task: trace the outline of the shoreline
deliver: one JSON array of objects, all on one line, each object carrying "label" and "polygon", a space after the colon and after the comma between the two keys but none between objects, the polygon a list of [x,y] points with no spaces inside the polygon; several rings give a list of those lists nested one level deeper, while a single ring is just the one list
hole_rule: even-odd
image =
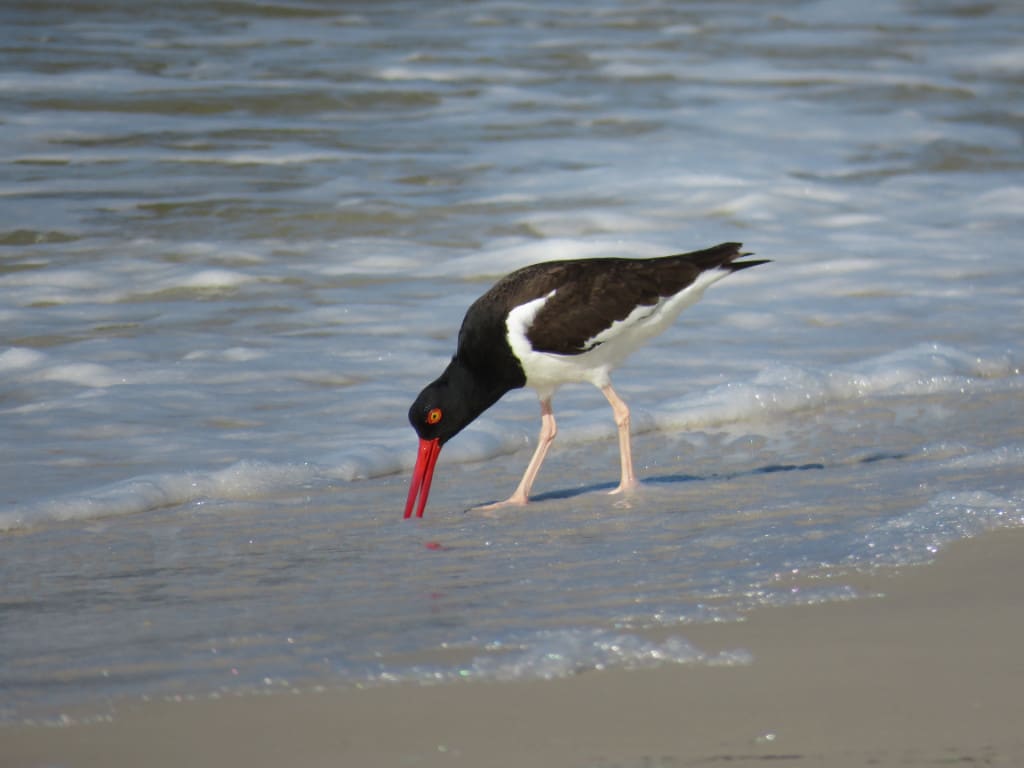
[{"label": "shoreline", "polygon": [[1021,689],[1024,682],[1024,528],[1001,530],[951,544],[930,564],[841,579],[855,584],[859,593],[883,595],[831,603],[756,609],[742,622],[684,626],[671,631],[709,655],[732,650],[750,651],[753,663],[738,666],[674,665],[638,670],[613,669],[548,681],[486,682],[329,689],[319,693],[232,696],[183,702],[135,701],[118,703],[112,721],[60,726],[9,725],[0,727],[0,753],[6,768],[169,766],[394,766],[504,768],[533,765],[557,768],[671,768],[690,765],[884,766],[966,762],[994,765],[1024,765],[1024,734],[1021,730]]}]

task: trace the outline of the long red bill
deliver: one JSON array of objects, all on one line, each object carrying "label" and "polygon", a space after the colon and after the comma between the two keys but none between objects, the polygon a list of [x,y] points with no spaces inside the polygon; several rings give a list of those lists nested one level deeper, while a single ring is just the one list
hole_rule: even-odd
[{"label": "long red bill", "polygon": [[410,518],[418,495],[419,503],[416,516],[422,518],[428,497],[434,470],[442,445],[438,439],[430,440],[420,439],[419,447],[416,464],[413,473],[404,514],[404,518]]}]

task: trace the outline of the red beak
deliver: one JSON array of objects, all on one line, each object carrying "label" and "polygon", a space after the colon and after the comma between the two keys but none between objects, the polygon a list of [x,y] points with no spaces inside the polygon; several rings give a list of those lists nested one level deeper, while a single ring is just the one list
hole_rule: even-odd
[{"label": "red beak", "polygon": [[420,439],[417,459],[412,478],[404,514],[404,518],[410,518],[418,495],[420,496],[419,504],[416,515],[422,518],[428,497],[434,470],[441,448],[440,439],[428,440]]}]

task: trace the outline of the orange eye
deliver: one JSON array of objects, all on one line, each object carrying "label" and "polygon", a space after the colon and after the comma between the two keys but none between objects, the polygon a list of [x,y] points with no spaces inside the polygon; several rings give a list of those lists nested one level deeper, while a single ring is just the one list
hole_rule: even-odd
[{"label": "orange eye", "polygon": [[442,417],[442,412],[440,408],[434,408],[429,411],[427,415],[426,420],[428,424],[432,425],[436,424],[441,421]]}]

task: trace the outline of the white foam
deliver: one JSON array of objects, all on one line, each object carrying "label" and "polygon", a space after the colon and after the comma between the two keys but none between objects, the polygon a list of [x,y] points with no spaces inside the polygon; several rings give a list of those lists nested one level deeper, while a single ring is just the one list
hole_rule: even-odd
[{"label": "white foam", "polygon": [[232,288],[252,282],[254,278],[241,272],[222,269],[205,269],[177,279],[173,283],[173,287],[196,288]]},{"label": "white foam", "polygon": [[1024,499],[1020,495],[1004,496],[981,490],[961,490],[937,494],[924,505],[904,514],[878,522],[851,547],[849,559],[859,565],[906,565],[930,561],[936,553],[952,542],[1002,528],[1024,526]]},{"label": "white foam", "polygon": [[564,678],[586,672],[612,668],[639,669],[671,664],[699,664],[713,666],[730,666],[745,665],[751,662],[751,654],[742,650],[730,650],[709,654],[699,650],[681,637],[671,637],[659,643],[634,634],[615,633],[604,630],[566,629],[538,631],[525,636],[487,643],[488,654],[475,656],[469,663],[453,667],[431,667],[420,665],[370,675],[378,681],[452,682],[462,680],[498,680],[505,681]]},{"label": "white foam", "polygon": [[506,66],[488,66],[478,63],[471,68],[461,67],[447,67],[423,63],[414,57],[407,57],[405,64],[397,64],[380,68],[373,73],[379,80],[398,82],[408,82],[421,81],[437,83],[447,83],[469,81],[478,81],[490,83],[516,83],[527,82],[533,79],[535,75],[527,70]]},{"label": "white foam", "polygon": [[950,469],[988,469],[1000,467],[1012,467],[1024,465],[1024,444],[1011,444],[991,449],[971,452],[967,455],[953,458],[946,462]]},{"label": "white foam", "polygon": [[415,459],[412,453],[407,451],[398,451],[386,446],[362,446],[325,456],[324,460],[329,467],[328,474],[333,478],[350,482],[352,481],[393,474],[410,469],[415,465]]},{"label": "white foam", "polygon": [[1014,367],[1009,357],[980,358],[948,346],[933,343],[920,345],[856,363],[839,366],[832,370],[778,364],[767,367],[749,382],[730,382],[714,388],[706,393],[690,395],[661,405],[660,427],[688,428],[741,421],[768,415],[872,396],[896,396],[930,394],[984,389],[987,378],[1013,375]]},{"label": "white foam", "polygon": [[846,213],[820,217],[815,221],[821,226],[831,228],[843,228],[860,227],[872,225],[882,221],[882,217],[877,215],[858,213]]},{"label": "white foam", "polygon": [[982,52],[978,51],[968,58],[956,58],[956,67],[973,71],[993,71],[1000,74],[1018,74],[1024,71],[1024,52],[1018,47],[995,49]]},{"label": "white foam", "polygon": [[55,365],[42,370],[40,378],[46,381],[57,381],[73,384],[84,387],[99,388],[105,388],[127,383],[127,378],[120,375],[107,366],[93,363],[72,363],[74,364]]},{"label": "white foam", "polygon": [[1005,216],[1018,219],[1024,207],[1024,186],[1014,186],[1001,187],[987,191],[968,203],[973,215],[984,218],[1000,216]]},{"label": "white foam", "polygon": [[[303,368],[281,373],[316,387],[342,387],[333,396],[340,398],[339,415],[319,414],[327,429],[309,431],[307,453],[332,442],[347,447],[314,455],[315,463],[303,463],[303,450],[276,451],[274,461],[242,462],[227,470],[145,475],[95,489],[32,501],[0,516],[0,527],[25,527],[41,522],[135,513],[203,498],[229,499],[256,498],[273,490],[289,490],[316,477],[345,482],[408,472],[415,462],[415,442],[404,420],[406,399],[385,388],[377,390],[332,370]],[[634,434],[657,429],[679,431],[740,423],[750,433],[763,418],[850,400],[939,393],[984,392],[993,387],[1014,386],[1016,368],[1008,357],[979,357],[948,346],[929,344],[830,369],[770,363],[748,380],[736,379],[681,397],[665,396],[663,387],[648,388],[646,397],[632,402]],[[0,368],[23,380],[59,382],[101,395],[108,388],[125,385],[126,395],[142,402],[168,385],[168,372],[126,370],[95,363],[61,363],[33,350],[10,349],[0,354]],[[517,401],[484,414],[444,448],[443,462],[460,464],[476,462],[521,451],[534,441],[538,426],[535,399],[526,391],[516,394]],[[561,447],[608,438],[616,428],[599,394],[583,390],[556,402]],[[251,364],[268,359],[264,351],[238,347],[219,351],[193,351],[181,357],[193,365],[228,365],[202,374],[213,397],[220,387],[259,389],[267,373]],[[1021,450],[1011,446],[960,461],[1009,464],[1020,461]],[[59,399],[12,406],[8,414],[62,412],[66,405]],[[90,434],[88,422],[71,419],[62,435]],[[112,438],[146,444],[147,430],[141,427]],[[253,451],[275,447],[274,425],[261,423],[267,445],[253,444]],[[226,431],[223,449],[212,445],[211,459],[226,451],[237,453],[237,444]],[[390,428],[382,429],[373,413],[394,413]],[[189,381],[189,371],[175,369],[173,381]],[[345,416],[346,403],[358,404],[358,414]],[[90,433],[113,435],[100,424]],[[248,415],[224,415],[225,424]],[[757,316],[744,322],[757,325]]]},{"label": "white foam", "polygon": [[397,65],[380,69],[375,73],[377,77],[383,80],[404,81],[415,81],[454,82],[466,79],[466,71],[460,68],[447,69],[436,67],[429,67],[421,65],[407,66],[401,66]]},{"label": "white foam", "polygon": [[104,285],[105,280],[99,273],[90,271],[75,269],[54,269],[20,272],[0,276],[0,286],[23,287],[35,287],[40,289],[93,290]]},{"label": "white foam", "polygon": [[258,462],[242,461],[224,469],[215,471],[143,476],[108,485],[86,492],[20,506],[11,511],[0,511],[0,530],[19,529],[47,522],[111,517],[139,513],[211,498],[222,500],[241,500],[260,497],[275,489],[297,485],[315,476],[315,470],[307,465],[274,465]]},{"label": "white foam", "polygon": [[0,353],[0,371],[11,371],[37,367],[47,358],[44,354],[36,350],[24,348],[12,347]]},{"label": "white foam", "polygon": [[221,360],[225,362],[240,363],[264,359],[268,356],[268,351],[247,347],[232,347],[222,350],[198,350],[187,353],[184,357],[185,360]]}]

